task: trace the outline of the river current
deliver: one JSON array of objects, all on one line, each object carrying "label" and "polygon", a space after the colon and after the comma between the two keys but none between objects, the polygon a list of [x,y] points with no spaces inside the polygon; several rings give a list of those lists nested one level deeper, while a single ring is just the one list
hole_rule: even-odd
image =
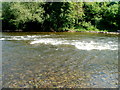
[{"label": "river current", "polygon": [[47,88],[58,88],[62,87],[67,88],[117,88],[118,86],[118,35],[102,34],[87,33],[71,32],[62,32],[58,33],[46,32],[38,33],[34,32],[28,33],[23,32],[15,33],[11,33],[13,32],[9,33],[3,33],[1,38],[0,39],[2,42],[2,59],[3,87],[8,88]]}]

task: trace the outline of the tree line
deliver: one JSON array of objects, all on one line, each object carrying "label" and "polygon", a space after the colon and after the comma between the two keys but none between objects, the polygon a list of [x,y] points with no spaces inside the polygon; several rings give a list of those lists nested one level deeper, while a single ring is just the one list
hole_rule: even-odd
[{"label": "tree line", "polygon": [[120,22],[119,24],[120,18],[120,1],[116,2],[2,2],[2,15],[1,17],[2,21],[2,25],[3,31],[8,30],[12,31],[21,30],[26,32],[35,31],[41,32],[58,31],[58,32],[63,31],[75,30],[76,31],[98,31],[102,30],[111,31],[118,31],[116,30],[120,29]]}]

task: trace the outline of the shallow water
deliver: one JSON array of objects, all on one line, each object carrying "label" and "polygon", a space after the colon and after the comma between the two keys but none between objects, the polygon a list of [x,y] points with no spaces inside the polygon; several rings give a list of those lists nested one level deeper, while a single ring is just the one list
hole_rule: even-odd
[{"label": "shallow water", "polygon": [[71,32],[57,33],[26,33],[20,32],[22,33],[3,33],[2,39],[1,37],[3,48],[2,46],[2,51],[3,73],[3,87],[7,87],[14,88],[18,87],[25,88],[25,87],[34,88],[48,87],[51,88],[61,87],[74,88],[103,88],[103,87],[107,88],[118,87],[118,36],[116,35],[101,34],[83,33],[76,32],[72,33]]}]

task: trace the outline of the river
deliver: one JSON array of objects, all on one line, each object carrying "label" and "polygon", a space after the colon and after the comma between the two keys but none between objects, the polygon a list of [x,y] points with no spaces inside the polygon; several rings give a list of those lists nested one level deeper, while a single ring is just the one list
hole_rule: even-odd
[{"label": "river", "polygon": [[29,32],[18,32],[20,33],[15,32],[11,33],[2,33],[2,38],[1,36],[0,40],[2,40],[2,59],[3,87],[6,88],[58,88],[62,87],[67,88],[117,88],[118,86],[118,35],[102,34],[89,33],[71,32],[56,32],[58,33],[50,32],[43,32],[39,33],[35,32],[27,33]]}]

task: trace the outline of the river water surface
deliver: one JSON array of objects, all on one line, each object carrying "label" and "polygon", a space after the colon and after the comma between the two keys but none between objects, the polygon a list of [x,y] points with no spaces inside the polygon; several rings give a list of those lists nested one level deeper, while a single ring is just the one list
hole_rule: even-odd
[{"label": "river water surface", "polygon": [[36,32],[30,33],[21,32],[19,33],[3,33],[1,38],[2,42],[2,58],[3,80],[3,87],[8,88],[47,88],[45,87],[52,88],[57,88],[61,87],[68,88],[111,88],[117,88],[118,86],[118,36],[116,35],[101,34],[85,33],[74,32],[74,33],[70,32],[58,33],[34,33]]}]

